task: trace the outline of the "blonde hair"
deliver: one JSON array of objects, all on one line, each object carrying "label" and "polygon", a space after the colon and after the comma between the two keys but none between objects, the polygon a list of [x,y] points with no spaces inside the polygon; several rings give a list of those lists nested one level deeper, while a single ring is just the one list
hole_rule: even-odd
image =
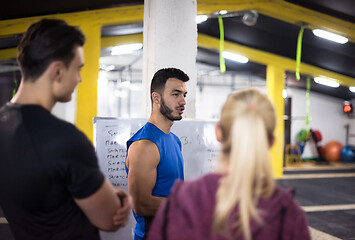
[{"label": "blonde hair", "polygon": [[[261,223],[260,213],[257,208],[258,200],[262,197],[269,197],[273,193],[275,186],[269,154],[269,148],[273,140],[273,134],[276,123],[276,117],[274,108],[267,96],[254,89],[248,89],[230,95],[223,106],[219,125],[222,132],[221,146],[222,146],[221,166],[225,166],[225,176],[221,179],[216,196],[216,203],[213,226],[216,231],[221,234],[229,237],[236,236],[243,234],[246,240],[251,240],[250,221],[253,219]],[[238,204],[238,212],[234,210]]]}]

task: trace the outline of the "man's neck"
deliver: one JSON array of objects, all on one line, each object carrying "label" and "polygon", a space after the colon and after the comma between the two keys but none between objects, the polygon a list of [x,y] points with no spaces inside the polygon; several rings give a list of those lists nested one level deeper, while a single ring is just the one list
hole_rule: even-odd
[{"label": "man's neck", "polygon": [[168,119],[159,112],[160,113],[156,112],[153,111],[148,121],[156,126],[165,133],[168,134],[169,134],[172,126],[174,122],[175,121],[171,121],[173,120]]},{"label": "man's neck", "polygon": [[54,106],[55,102],[50,96],[48,93],[48,89],[46,87],[43,83],[41,83],[40,79],[34,82],[29,81],[25,81],[22,79],[18,90],[14,97],[11,100],[12,103],[15,103],[23,105],[27,105],[31,104],[35,105],[39,105],[48,110],[49,111],[51,111]]}]

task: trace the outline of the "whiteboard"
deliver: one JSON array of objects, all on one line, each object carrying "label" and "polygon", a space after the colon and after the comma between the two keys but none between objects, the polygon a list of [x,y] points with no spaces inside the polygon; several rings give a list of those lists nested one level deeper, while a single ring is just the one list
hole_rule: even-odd
[{"label": "whiteboard", "polygon": [[[127,151],[126,146],[126,141],[147,122],[147,119],[131,119],[109,118],[95,117],[93,126],[94,138],[94,146],[98,159],[100,168],[113,185],[122,189],[128,191],[127,175],[125,171],[125,159]],[[216,121],[183,120],[174,122],[171,131],[178,136],[182,144],[182,153],[184,161],[184,170],[185,180],[189,180],[194,179],[204,174],[212,172],[216,166],[217,158],[220,153],[220,147],[215,137],[215,127]],[[120,229],[116,232],[112,233],[104,232],[100,232],[102,240],[115,240],[119,239],[128,240],[132,240],[135,221],[132,213],[126,227]]]}]

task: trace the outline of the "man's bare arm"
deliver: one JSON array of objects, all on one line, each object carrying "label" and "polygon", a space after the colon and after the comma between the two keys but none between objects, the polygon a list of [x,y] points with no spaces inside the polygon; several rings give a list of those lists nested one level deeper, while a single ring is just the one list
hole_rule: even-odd
[{"label": "man's bare arm", "polygon": [[74,199],[76,203],[83,211],[93,225],[102,230],[107,231],[113,231],[117,230],[119,226],[115,223],[113,219],[118,209],[122,207],[119,199],[114,188],[106,178],[102,185],[95,193],[90,196],[86,198],[80,199]]},{"label": "man's bare arm", "polygon": [[133,142],[128,151],[127,160],[127,166],[129,170],[128,177],[128,186],[129,192],[132,196],[133,200],[133,209],[137,215],[148,216],[153,216],[156,212],[161,204],[166,198],[152,196],[152,191],[155,185],[157,176],[157,167],[159,163],[160,159],[160,154],[158,149],[156,145],[152,142],[148,140],[140,140],[140,141]]}]

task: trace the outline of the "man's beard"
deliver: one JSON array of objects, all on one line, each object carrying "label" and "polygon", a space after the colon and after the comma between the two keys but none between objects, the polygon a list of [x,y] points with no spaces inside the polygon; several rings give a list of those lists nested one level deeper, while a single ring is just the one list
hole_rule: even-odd
[{"label": "man's beard", "polygon": [[168,119],[172,121],[181,120],[182,118],[183,117],[179,115],[177,116],[173,116],[172,114],[173,110],[168,107],[165,103],[163,97],[162,99],[160,109],[161,114],[167,118]]}]

